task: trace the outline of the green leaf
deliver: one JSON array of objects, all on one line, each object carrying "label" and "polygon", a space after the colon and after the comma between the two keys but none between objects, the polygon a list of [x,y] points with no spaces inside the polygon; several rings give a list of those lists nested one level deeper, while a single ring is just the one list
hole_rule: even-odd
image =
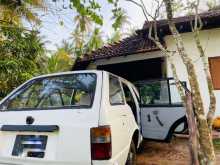
[{"label": "green leaf", "polygon": [[99,15],[98,15],[94,12],[90,12],[91,19],[97,24],[102,25],[103,25],[103,17]]},{"label": "green leaf", "polygon": [[59,22],[60,26],[64,26],[64,22],[62,21]]},{"label": "green leaf", "polygon": [[106,0],[109,2],[107,3],[112,3],[113,5],[114,1],[112,0]]},{"label": "green leaf", "polygon": [[99,3],[94,0],[90,0],[89,3],[90,1],[90,7],[93,9],[100,9],[101,7]]}]

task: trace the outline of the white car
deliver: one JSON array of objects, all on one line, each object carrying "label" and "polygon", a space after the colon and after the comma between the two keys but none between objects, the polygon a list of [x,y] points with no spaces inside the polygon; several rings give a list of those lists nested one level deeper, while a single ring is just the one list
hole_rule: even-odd
[{"label": "white car", "polygon": [[104,71],[76,71],[42,76],[31,79],[16,89],[4,99],[0,103],[0,165],[42,165],[46,164],[57,165],[125,165],[136,165],[136,150],[139,148],[142,138],[170,141],[174,133],[180,133],[184,131],[186,127],[186,123],[185,110],[182,104],[174,83],[172,79],[165,79],[150,81],[143,81],[136,83],[137,89],[131,83],[124,79]]},{"label": "white car", "polygon": [[16,89],[0,102],[0,165],[92,165],[122,165],[126,164],[131,165],[135,164],[136,158],[136,152],[142,140],[142,136],[140,132],[140,110],[138,100],[139,95],[135,87],[129,82],[121,78],[104,71],[78,71],[47,75],[34,78],[28,81]]}]

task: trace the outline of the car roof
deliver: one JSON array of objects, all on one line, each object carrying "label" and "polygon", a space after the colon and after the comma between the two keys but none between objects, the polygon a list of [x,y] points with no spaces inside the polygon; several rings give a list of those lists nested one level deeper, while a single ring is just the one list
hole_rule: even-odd
[{"label": "car roof", "polygon": [[125,79],[117,75],[107,71],[101,70],[78,70],[76,71],[71,71],[63,72],[48,74],[38,76],[34,77],[31,79],[30,80],[38,79],[39,78],[51,77],[55,76],[66,75],[80,73],[95,73],[97,74],[104,73],[104,72],[110,75],[112,75],[119,78],[120,79],[124,82],[129,84],[133,86],[134,86],[132,83]]},{"label": "car roof", "polygon": [[31,79],[33,79],[41,78],[55,76],[66,75],[80,73],[100,73],[104,71],[94,70],[79,70],[77,71],[70,71],[55,73],[50,74],[46,74],[38,76],[37,76]]}]

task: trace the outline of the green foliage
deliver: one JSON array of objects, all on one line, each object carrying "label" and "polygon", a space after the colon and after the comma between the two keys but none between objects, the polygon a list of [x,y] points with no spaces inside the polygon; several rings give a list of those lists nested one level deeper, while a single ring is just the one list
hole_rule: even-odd
[{"label": "green foliage", "polygon": [[24,1],[16,0],[0,0],[0,62],[0,78],[1,76],[0,85],[0,98],[5,96],[7,94],[12,90],[25,81],[38,73],[40,69],[37,60],[44,52],[44,46],[39,37],[37,32],[23,28],[23,24],[22,19],[36,24],[40,24],[40,20],[37,15],[34,9],[38,8],[44,8],[44,4],[42,0],[22,0]]},{"label": "green foliage", "polygon": [[0,0],[0,20],[6,21],[5,22],[6,24],[21,25],[22,23],[21,18],[23,18],[28,21],[31,22],[38,24],[40,24],[41,20],[38,17],[36,11],[33,10],[34,8],[43,9],[45,8],[43,1],[43,0],[4,0]]},{"label": "green foliage", "polygon": [[124,25],[129,23],[129,17],[127,15],[126,11],[121,8],[117,8],[113,10],[113,15],[112,20],[114,20],[114,24],[113,22],[112,26],[114,29],[116,31],[122,28]]},{"label": "green foliage", "polygon": [[[103,24],[103,20],[101,15],[99,14],[98,13],[98,12],[101,7],[99,3],[94,0],[90,0],[86,3],[86,0],[71,0],[73,6],[76,10],[78,14],[82,16],[86,16],[88,17],[97,24],[101,25]],[[88,5],[84,5],[86,4],[90,4]]]},{"label": "green foliage", "polygon": [[[99,0],[70,0],[71,4],[71,8],[74,8],[77,12],[79,15],[88,17],[95,23],[99,25],[103,25],[103,18],[100,12],[101,7],[100,2],[97,1]],[[105,1],[112,5],[113,5],[114,10],[113,8],[112,12],[114,16],[114,17],[118,15],[118,11],[122,9],[120,8],[118,8],[118,1],[120,0],[107,0]],[[118,24],[117,22],[116,24]]]},{"label": "green foliage", "polygon": [[[74,50],[73,54],[77,57],[81,58],[85,53],[88,53],[101,47],[104,43],[103,39],[101,34],[100,27],[96,27],[93,29],[92,26],[92,21],[89,16],[84,16],[77,14],[74,19],[76,26],[76,27],[73,33],[72,32],[72,37]],[[91,30],[92,28],[93,30],[92,32]]]},{"label": "green foliage", "polygon": [[[81,58],[83,55],[99,48],[104,45],[104,42],[100,31],[100,27],[96,25],[102,25],[102,19],[103,19],[99,12],[100,12],[100,10],[101,6],[99,2],[95,0],[71,0],[74,9],[76,9],[77,13],[77,14],[74,19],[76,26],[72,34],[73,44],[75,49],[74,53],[77,57]],[[124,25],[129,23],[129,19],[127,15],[125,10],[124,10],[118,6],[118,0],[107,0],[107,1],[110,5],[112,8],[113,15],[111,19],[113,20],[112,28],[113,27],[115,31],[110,39],[108,39],[108,42],[112,43],[120,40],[122,36],[122,29]],[[95,22],[96,26],[93,26]]]},{"label": "green foliage", "polygon": [[74,19],[75,25],[76,23],[75,32],[76,30],[78,34],[79,33],[89,32],[92,25],[92,21],[91,18],[86,15],[81,15],[79,14],[75,16]]},{"label": "green foliage", "polygon": [[[0,83],[0,97],[4,97],[8,93],[22,83],[33,76],[40,74],[50,73],[70,70],[76,57],[82,57],[83,54],[90,52],[99,48],[104,44],[102,33],[100,29],[103,24],[103,18],[100,12],[101,6],[99,0],[70,0],[70,8],[76,10],[76,15],[74,19],[76,25],[72,34],[73,40],[71,43],[65,42],[59,47],[58,47],[56,52],[47,56],[45,50],[44,45],[38,35],[38,33],[24,28],[22,20],[23,20],[39,25],[41,22],[37,14],[38,10],[46,9],[45,4],[43,0],[0,0],[0,74],[1,78]],[[105,0],[111,6],[113,15],[112,20],[114,20],[113,27],[116,31],[114,36],[112,42],[120,40],[120,30],[127,19],[125,11],[118,7],[118,0]],[[64,22],[61,20],[59,25],[64,26]],[[55,2],[59,0],[51,0]]]},{"label": "green foliage", "polygon": [[43,45],[40,40],[37,36],[37,33],[33,31],[32,32],[21,30],[23,29],[15,28],[2,28],[0,31],[2,34],[6,38],[3,42],[2,41],[0,46],[1,50],[1,53],[0,51],[1,56],[5,57],[10,56],[8,57],[23,58],[21,57],[31,60],[35,59],[39,54],[43,52]]},{"label": "green foliage", "polygon": [[75,55],[74,54],[74,50],[73,43],[71,42],[69,42],[65,40],[63,40],[60,46],[58,44],[57,47],[58,52],[59,50],[63,50],[68,54],[71,56]]},{"label": "green foliage", "polygon": [[76,30],[73,34],[72,32],[73,46],[73,53],[76,58],[82,58],[84,54],[88,53],[101,47],[104,45],[104,41],[102,37],[102,33],[99,28],[95,27],[92,33],[88,32],[89,33],[80,33],[77,31]]},{"label": "green foliage", "polygon": [[0,30],[0,34],[5,37],[4,38],[0,43],[0,78],[1,76],[0,85],[0,97],[3,97],[16,87],[28,79],[37,74],[39,69],[38,68],[36,62],[37,57],[42,55],[44,52],[44,48],[36,32],[28,32],[18,28],[3,28]]},{"label": "green foliage", "polygon": [[103,41],[101,32],[99,28],[95,28],[87,44],[87,52],[90,52],[95,50],[103,46],[104,45],[104,41]]},{"label": "green foliage", "polygon": [[215,152],[219,153],[220,151],[220,139],[218,138],[214,139],[213,138],[214,149],[215,147]]},{"label": "green foliage", "polygon": [[155,83],[144,85],[146,86],[141,87],[140,94],[142,96],[142,100],[144,104],[154,104],[154,100],[157,99],[161,99],[159,98],[160,96],[161,85],[160,82],[155,82]]},{"label": "green foliage", "polygon": [[112,44],[113,43],[117,42],[121,39],[121,35],[120,31],[117,30],[117,32],[116,30],[108,40],[108,43]]},{"label": "green foliage", "polygon": [[218,6],[217,0],[208,0],[206,3],[206,4],[209,9],[209,10],[218,9],[219,9],[219,4]]},{"label": "green foliage", "polygon": [[46,73],[50,73],[61,72],[72,70],[71,69],[73,65],[74,60],[71,56],[71,55],[67,53],[64,49],[59,49],[57,52],[50,57],[49,57],[46,69]]}]

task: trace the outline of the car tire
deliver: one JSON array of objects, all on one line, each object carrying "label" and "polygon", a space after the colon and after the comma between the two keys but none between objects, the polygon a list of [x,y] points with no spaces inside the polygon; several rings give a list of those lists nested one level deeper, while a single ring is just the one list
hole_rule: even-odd
[{"label": "car tire", "polygon": [[137,158],[136,154],[136,150],[134,142],[132,140],[129,151],[127,158],[126,165],[136,165]]},{"label": "car tire", "polygon": [[136,154],[139,154],[144,152],[144,145],[143,141],[142,141],[139,146],[136,150]]},{"label": "car tire", "polygon": [[187,120],[186,117],[184,117],[180,119],[175,122],[171,127],[167,135],[167,136],[164,141],[168,143],[170,143],[172,139],[175,132],[175,129],[182,123],[184,123],[184,129],[186,129]]}]

